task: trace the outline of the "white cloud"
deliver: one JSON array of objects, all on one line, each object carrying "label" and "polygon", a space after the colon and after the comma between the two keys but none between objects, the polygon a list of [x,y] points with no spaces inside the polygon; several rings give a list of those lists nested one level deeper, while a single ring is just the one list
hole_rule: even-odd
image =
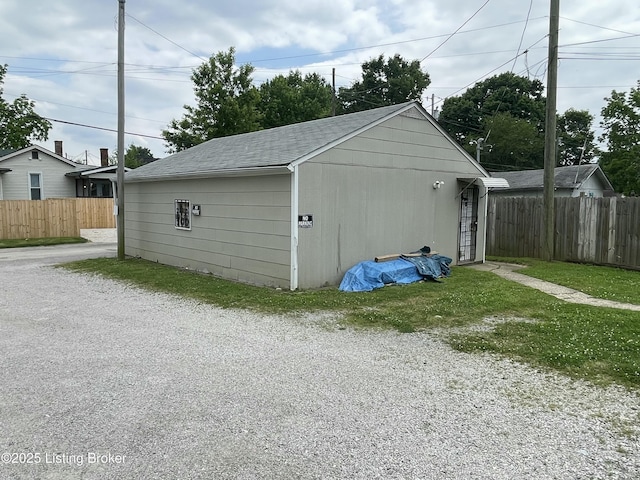
[{"label": "white cloud", "polygon": [[[386,57],[398,53],[407,59],[425,59],[423,65],[433,81],[426,93],[427,108],[433,93],[436,102],[481,79],[510,70],[546,81],[546,38],[549,12],[547,2],[533,1],[531,14],[526,22],[530,1],[492,0],[476,14],[483,2],[467,0],[440,2],[433,0],[236,0],[232,2],[147,0],[131,0],[126,3],[126,89],[127,131],[158,136],[171,120],[182,116],[184,103],[193,104],[191,70],[212,54],[236,46],[237,58],[254,64],[256,83],[299,67],[304,74],[314,70],[329,79],[335,67],[338,85],[347,85],[360,76],[362,62],[383,53]],[[52,118],[113,129],[117,126],[117,98],[116,81],[118,1],[71,0],[50,2],[26,0],[0,3],[0,28],[3,34],[0,62],[10,64],[4,95],[24,93],[37,101],[37,112]],[[558,107],[561,112],[568,108],[587,109],[596,116],[613,88],[624,91],[636,85],[639,37],[611,40],[626,35],[615,30],[640,35],[640,13],[635,1],[563,0],[561,10],[560,53]],[[53,149],[53,140],[63,140],[69,156],[82,156],[86,149],[96,157],[100,147],[115,148],[116,133],[56,123],[45,146]],[[163,141],[127,135],[125,142],[147,146],[157,156],[165,155]],[[514,61],[521,40],[524,53]],[[447,37],[467,22],[455,36]]]}]

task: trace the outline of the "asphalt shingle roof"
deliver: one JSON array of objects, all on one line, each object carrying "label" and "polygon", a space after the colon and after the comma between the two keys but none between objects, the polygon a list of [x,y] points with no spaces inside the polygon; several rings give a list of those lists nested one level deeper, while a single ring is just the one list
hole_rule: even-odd
[{"label": "asphalt shingle roof", "polygon": [[[599,165],[595,164],[586,164],[578,166],[555,167],[554,172],[555,187],[563,189],[572,189],[577,187],[595,173],[599,169]],[[509,182],[509,189],[530,189],[543,188],[544,184],[544,169],[528,170],[508,172],[492,172],[492,175],[504,178]],[[604,179],[602,183],[607,183]]]},{"label": "asphalt shingle roof", "polygon": [[419,104],[415,102],[407,103],[305,122],[238,135],[216,138],[138,168],[126,174],[126,181],[169,178],[179,175],[196,175],[235,169],[285,166],[386,117]]}]

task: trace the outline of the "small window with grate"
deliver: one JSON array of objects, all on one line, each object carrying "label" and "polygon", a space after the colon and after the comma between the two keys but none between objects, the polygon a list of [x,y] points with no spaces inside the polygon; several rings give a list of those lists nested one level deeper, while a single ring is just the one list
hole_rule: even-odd
[{"label": "small window with grate", "polygon": [[191,214],[190,201],[188,200],[176,199],[174,203],[175,203],[175,227],[178,229],[191,230]]}]

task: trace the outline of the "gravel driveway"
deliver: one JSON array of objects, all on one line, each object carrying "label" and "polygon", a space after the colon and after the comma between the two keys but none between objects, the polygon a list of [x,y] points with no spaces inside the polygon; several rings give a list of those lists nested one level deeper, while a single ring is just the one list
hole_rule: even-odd
[{"label": "gravel driveway", "polygon": [[151,293],[95,276],[81,275],[48,266],[38,258],[27,261],[0,261],[0,363],[2,367],[0,406],[0,479],[227,479],[311,478],[493,479],[569,479],[640,478],[640,449],[639,444],[640,398],[617,388],[601,389],[493,357],[457,353],[428,333],[363,332],[340,328],[338,319],[321,315],[304,318],[283,318],[217,308],[166,295]]}]

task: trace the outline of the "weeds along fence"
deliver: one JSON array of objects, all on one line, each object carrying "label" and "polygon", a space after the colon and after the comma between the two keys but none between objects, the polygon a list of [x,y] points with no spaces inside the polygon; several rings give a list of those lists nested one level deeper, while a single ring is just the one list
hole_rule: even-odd
[{"label": "weeds along fence", "polygon": [[[640,198],[609,198],[575,197],[575,198],[555,198],[554,259],[562,261],[573,261],[607,265],[615,265],[633,268],[640,268]],[[515,197],[490,197],[488,206],[487,255],[542,258],[544,227],[543,198]]]},{"label": "weeds along fence", "polygon": [[112,198],[61,198],[59,199],[33,200],[6,200],[0,201],[0,239],[38,238],[49,237],[80,237],[80,229],[97,228],[115,228],[116,224]]}]

